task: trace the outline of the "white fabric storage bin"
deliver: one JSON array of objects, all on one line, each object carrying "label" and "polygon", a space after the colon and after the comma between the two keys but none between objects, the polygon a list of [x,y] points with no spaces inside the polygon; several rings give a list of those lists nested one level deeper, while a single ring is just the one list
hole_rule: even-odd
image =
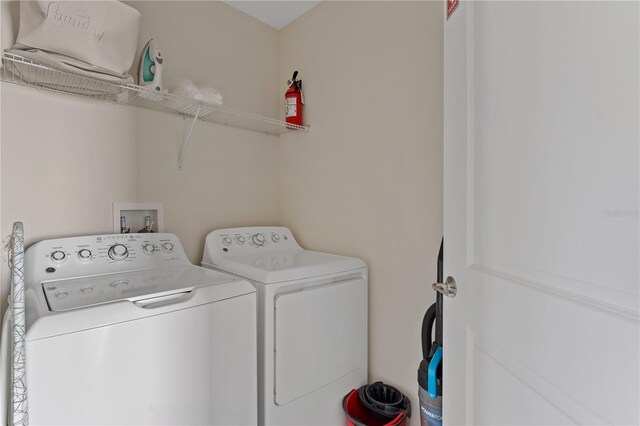
[{"label": "white fabric storage bin", "polygon": [[141,14],[135,9],[116,0],[102,0],[98,1],[20,1],[20,21],[19,32],[14,49],[26,50],[35,49],[66,56],[123,76],[129,72],[136,54]]}]

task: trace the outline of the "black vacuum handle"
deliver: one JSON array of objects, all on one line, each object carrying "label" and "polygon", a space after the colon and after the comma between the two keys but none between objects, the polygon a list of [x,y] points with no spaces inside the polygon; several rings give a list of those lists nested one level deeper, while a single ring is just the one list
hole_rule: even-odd
[{"label": "black vacuum handle", "polygon": [[[439,291],[436,295],[436,302],[430,306],[423,317],[421,333],[421,341],[422,345],[423,359],[429,359],[431,350],[434,343],[439,347],[441,347],[443,343],[442,316],[443,306],[443,295]],[[442,238],[437,261],[437,282],[443,282],[443,240]],[[434,339],[432,334],[434,323],[435,323],[436,334]]]},{"label": "black vacuum handle", "polygon": [[437,282],[444,282],[443,279],[443,249],[444,237],[443,239],[442,237],[437,260]]},{"label": "black vacuum handle", "polygon": [[[435,340],[441,347],[443,344],[443,294],[437,291],[436,296],[436,333]],[[442,238],[437,261],[437,282],[443,282],[443,250],[444,238]]]},{"label": "black vacuum handle", "polygon": [[421,336],[423,359],[427,359],[429,358],[433,340],[432,333],[433,327],[436,317],[436,304],[434,303],[429,307],[424,316],[422,323]]}]

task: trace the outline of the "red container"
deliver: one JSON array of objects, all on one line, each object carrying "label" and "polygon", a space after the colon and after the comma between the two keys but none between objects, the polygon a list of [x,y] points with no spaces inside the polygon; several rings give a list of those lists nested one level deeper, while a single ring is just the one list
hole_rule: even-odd
[{"label": "red container", "polygon": [[408,423],[408,418],[405,413],[401,413],[395,418],[391,420],[382,419],[372,413],[364,407],[360,401],[358,390],[354,389],[343,398],[343,410],[347,419],[348,426],[406,426]]}]

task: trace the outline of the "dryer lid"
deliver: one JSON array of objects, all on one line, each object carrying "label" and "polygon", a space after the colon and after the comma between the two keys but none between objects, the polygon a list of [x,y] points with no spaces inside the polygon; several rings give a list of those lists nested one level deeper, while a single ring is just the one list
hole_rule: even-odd
[{"label": "dryer lid", "polygon": [[364,268],[367,266],[361,259],[299,249],[295,250],[268,253],[257,255],[231,256],[214,258],[211,262],[203,262],[203,265],[217,268],[257,282],[269,284],[296,280],[332,274]]},{"label": "dryer lid", "polygon": [[[105,304],[123,300],[135,301],[153,296],[165,296],[179,292],[186,292],[198,287],[211,286],[235,281],[234,278],[222,273],[194,266],[173,266],[125,273],[109,274],[79,278],[43,282],[42,286],[50,311],[59,312],[85,307]],[[228,286],[221,286],[221,297],[228,298],[256,291],[248,282],[238,282],[231,295]]]}]

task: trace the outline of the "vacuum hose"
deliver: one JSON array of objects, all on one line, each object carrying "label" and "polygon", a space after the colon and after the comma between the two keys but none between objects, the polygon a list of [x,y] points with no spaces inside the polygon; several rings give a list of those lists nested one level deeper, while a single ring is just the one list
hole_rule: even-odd
[{"label": "vacuum hose", "polygon": [[433,325],[435,321],[436,317],[436,302],[428,308],[423,318],[422,324],[421,335],[422,349],[423,359],[429,359],[433,340],[432,337]]}]

